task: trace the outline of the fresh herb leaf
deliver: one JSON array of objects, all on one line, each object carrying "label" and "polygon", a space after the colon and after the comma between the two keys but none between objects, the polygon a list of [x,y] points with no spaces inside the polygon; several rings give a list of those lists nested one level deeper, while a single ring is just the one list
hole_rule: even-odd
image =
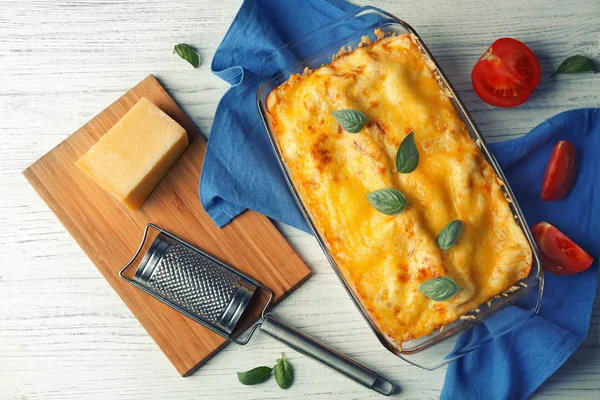
[{"label": "fresh herb leaf", "polygon": [[294,377],[292,368],[285,358],[283,353],[281,353],[281,358],[277,360],[277,362],[274,368],[274,373],[275,379],[277,383],[281,389],[288,389],[292,385]]},{"label": "fresh herb leaf", "polygon": [[195,68],[199,66],[201,61],[200,57],[197,52],[193,47],[185,43],[181,43],[174,46],[173,52],[177,54],[182,58],[187,61]]},{"label": "fresh herb leaf", "polygon": [[366,115],[358,110],[348,109],[343,110],[331,111],[331,114],[341,126],[344,130],[350,133],[357,133],[361,131],[366,122]]},{"label": "fresh herb leaf", "polygon": [[399,214],[404,211],[408,204],[407,200],[403,194],[397,190],[392,188],[387,188],[374,191],[367,194],[367,198],[369,202],[375,209],[384,214],[394,216]]},{"label": "fresh herb leaf", "polygon": [[245,372],[237,372],[238,379],[242,384],[247,385],[255,385],[263,382],[269,378],[273,370],[274,369],[266,366],[262,366],[255,368]]},{"label": "fresh herb leaf", "polygon": [[444,250],[450,249],[455,243],[461,231],[462,226],[462,222],[459,220],[454,220],[445,226],[442,230],[437,237],[437,243],[440,248]]},{"label": "fresh herb leaf", "polygon": [[584,56],[578,55],[569,57],[563,61],[556,71],[550,76],[553,77],[558,74],[569,73],[592,72],[597,72],[597,67],[594,62],[590,59]]},{"label": "fresh herb leaf", "polygon": [[450,299],[456,295],[462,289],[458,285],[450,276],[442,276],[423,282],[419,287],[420,292],[429,298],[435,301],[445,301]]},{"label": "fresh herb leaf", "polygon": [[410,132],[405,138],[401,144],[398,150],[396,157],[396,168],[397,172],[404,173],[408,173],[412,172],[416,169],[419,162],[419,154],[415,144],[414,137],[414,132]]}]

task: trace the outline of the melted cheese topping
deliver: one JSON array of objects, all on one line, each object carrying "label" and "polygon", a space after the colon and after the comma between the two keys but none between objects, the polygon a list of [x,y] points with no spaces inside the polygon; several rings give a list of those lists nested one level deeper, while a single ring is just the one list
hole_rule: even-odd
[{"label": "melted cheese topping", "polygon": [[[434,75],[426,60],[409,35],[385,37],[337,57],[330,65],[296,74],[269,94],[267,101],[268,117],[294,184],[343,275],[378,328],[398,343],[429,334],[482,304],[529,274],[533,254],[524,234],[516,222],[501,189],[502,183],[473,140]],[[398,216],[384,215],[372,207],[366,197],[367,193],[383,188],[396,188],[405,195],[410,205]],[[452,277],[463,289],[449,301],[437,302],[429,299],[417,289],[425,280],[444,275]],[[413,130],[420,157],[419,166],[410,174],[394,173],[396,153],[402,140]],[[345,132],[329,112],[343,109],[356,109],[366,113],[368,123],[357,135]],[[437,247],[436,237],[446,224],[456,219],[463,221],[462,231],[455,245],[446,252]]]}]

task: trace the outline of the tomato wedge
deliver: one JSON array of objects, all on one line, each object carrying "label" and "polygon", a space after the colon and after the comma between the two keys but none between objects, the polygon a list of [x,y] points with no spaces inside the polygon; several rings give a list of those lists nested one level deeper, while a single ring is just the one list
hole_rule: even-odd
[{"label": "tomato wedge", "polygon": [[565,268],[559,265],[543,253],[542,252],[540,253],[543,269],[546,271],[551,272],[558,275],[570,275],[569,271]]},{"label": "tomato wedge", "polygon": [[491,45],[477,62],[472,71],[472,84],[477,95],[484,101],[489,104],[500,107],[513,107],[524,103],[540,83],[541,71],[539,63],[535,55],[526,45],[519,41],[511,38],[500,38]]},{"label": "tomato wedge", "polygon": [[541,253],[543,266],[544,270],[560,275],[567,275],[582,272],[591,266],[594,259],[581,248],[556,228],[547,222],[538,222],[531,229],[534,239]]},{"label": "tomato wedge", "polygon": [[565,197],[570,191],[574,183],[576,172],[576,155],[574,145],[570,142],[565,140],[557,142],[551,155],[545,171],[541,193],[541,199],[548,201],[556,201]]}]

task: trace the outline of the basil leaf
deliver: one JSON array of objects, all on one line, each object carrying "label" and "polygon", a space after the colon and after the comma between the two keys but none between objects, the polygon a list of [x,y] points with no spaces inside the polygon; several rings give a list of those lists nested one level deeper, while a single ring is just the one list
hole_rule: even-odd
[{"label": "basil leaf", "polygon": [[199,66],[201,61],[200,57],[196,51],[193,47],[185,43],[181,43],[174,46],[173,52],[177,54],[182,58],[187,61],[195,68]]},{"label": "basil leaf", "polygon": [[404,173],[408,173],[412,172],[416,169],[419,162],[419,154],[415,144],[414,137],[414,132],[410,132],[405,138],[401,144],[398,150],[396,157],[396,168],[397,172]]},{"label": "basil leaf", "polygon": [[384,188],[386,189],[381,189],[368,193],[366,197],[370,204],[378,211],[384,214],[394,216],[399,214],[404,211],[408,204],[407,200],[403,194],[397,190],[392,188]]},{"label": "basil leaf", "polygon": [[358,110],[348,109],[343,110],[331,111],[331,114],[342,127],[346,131],[350,133],[357,133],[361,131],[366,122],[366,115]]},{"label": "basil leaf", "polygon": [[278,359],[275,367],[274,368],[274,373],[275,379],[277,383],[281,389],[288,389],[292,385],[294,377],[292,368],[285,358],[283,353],[281,353],[281,359]]},{"label": "basil leaf", "polygon": [[429,298],[435,301],[445,301],[450,299],[456,295],[461,290],[462,290],[452,278],[448,276],[442,276],[423,282],[419,287],[420,292]]},{"label": "basil leaf", "polygon": [[455,243],[461,231],[462,226],[462,222],[459,220],[454,220],[445,226],[442,230],[437,237],[437,243],[440,248],[444,250],[450,249]]},{"label": "basil leaf", "polygon": [[264,366],[260,366],[245,372],[238,372],[237,375],[238,379],[242,384],[247,385],[255,385],[263,382],[268,379],[272,372],[273,368],[268,367]]},{"label": "basil leaf", "polygon": [[558,74],[567,73],[594,72],[597,72],[597,67],[594,62],[590,59],[584,56],[578,55],[569,57],[563,61],[556,71],[550,76],[553,77]]}]

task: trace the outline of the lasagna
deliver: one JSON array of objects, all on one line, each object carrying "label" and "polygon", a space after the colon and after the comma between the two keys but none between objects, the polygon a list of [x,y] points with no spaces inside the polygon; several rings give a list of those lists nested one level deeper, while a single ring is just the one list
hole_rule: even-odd
[{"label": "lasagna", "polygon": [[[516,221],[502,190],[502,183],[461,120],[435,75],[434,69],[409,34],[383,37],[378,31],[379,39],[371,43],[366,37],[356,49],[341,50],[329,65],[295,74],[269,94],[266,99],[267,117],[284,162],[299,195],[342,274],[377,328],[398,344],[427,335],[456,320],[515,284],[529,274],[532,261],[532,249]],[[373,208],[366,195],[381,188],[393,188],[403,193],[409,204],[399,215],[386,215]],[[447,301],[434,301],[423,294],[418,287],[424,282],[443,275],[452,278],[462,290]],[[395,172],[395,159],[400,145],[411,131],[419,154],[418,168],[409,173]],[[366,123],[357,134],[346,132],[330,112],[349,109],[361,111],[366,117]],[[435,238],[453,220],[462,220],[462,231],[451,249],[443,250],[438,245]]]}]

